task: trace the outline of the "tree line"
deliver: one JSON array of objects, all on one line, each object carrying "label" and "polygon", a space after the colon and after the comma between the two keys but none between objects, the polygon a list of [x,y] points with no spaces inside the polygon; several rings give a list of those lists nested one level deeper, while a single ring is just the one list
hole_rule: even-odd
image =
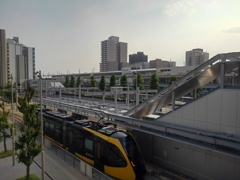
[{"label": "tree line", "polygon": [[[100,87],[98,88],[102,91],[106,90],[107,87],[105,75],[102,75],[100,80],[98,83],[96,80],[93,74],[90,78],[90,80],[88,86],[91,87]],[[74,79],[76,78],[72,75],[73,76],[66,76],[64,86],[67,87],[78,87],[83,84],[80,76],[77,77],[77,80]],[[151,78],[149,84],[150,89],[159,89],[159,83],[160,81],[156,73],[151,74]],[[138,87],[141,90],[145,89],[144,88],[144,81],[141,74],[139,73],[137,73],[133,85],[134,88]],[[120,82],[120,86],[121,86],[126,89],[129,83],[128,82],[128,78],[126,74],[125,74],[121,77]],[[112,74],[110,78],[109,88],[116,86],[116,78],[114,74]]]}]

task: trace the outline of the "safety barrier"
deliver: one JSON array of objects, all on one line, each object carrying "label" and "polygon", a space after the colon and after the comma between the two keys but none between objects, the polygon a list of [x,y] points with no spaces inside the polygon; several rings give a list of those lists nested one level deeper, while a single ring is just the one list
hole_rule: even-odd
[{"label": "safety barrier", "polygon": [[98,180],[113,180],[110,177],[94,168],[90,165],[84,161],[75,156],[67,151],[58,146],[47,139],[45,137],[45,148],[47,148],[63,160],[71,166],[77,170],[78,170],[87,177],[91,179]]}]

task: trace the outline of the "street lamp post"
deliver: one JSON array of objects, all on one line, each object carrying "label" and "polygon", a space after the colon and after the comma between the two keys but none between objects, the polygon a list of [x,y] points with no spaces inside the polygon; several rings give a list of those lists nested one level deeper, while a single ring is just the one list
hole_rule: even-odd
[{"label": "street lamp post", "polygon": [[40,179],[44,180],[45,178],[45,169],[44,154],[44,145],[43,130],[43,120],[42,105],[42,78],[41,71],[38,72],[39,76],[39,80],[40,92],[40,114],[41,130],[41,159],[42,175],[41,173],[42,178]]},{"label": "street lamp post", "polygon": [[15,124],[13,110],[13,77],[11,73],[11,108],[12,114],[11,112],[12,116],[11,114],[12,124],[12,141],[13,155],[13,166],[15,166]]},{"label": "street lamp post", "polygon": [[81,101],[81,85],[79,85],[79,101]]},{"label": "street lamp post", "polygon": [[18,108],[17,110],[18,100],[18,87],[16,83],[16,107],[15,109],[17,112]]}]

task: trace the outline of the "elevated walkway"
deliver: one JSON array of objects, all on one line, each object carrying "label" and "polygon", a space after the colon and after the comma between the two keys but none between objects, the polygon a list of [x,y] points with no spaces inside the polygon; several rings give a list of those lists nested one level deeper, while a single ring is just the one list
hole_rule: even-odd
[{"label": "elevated walkway", "polygon": [[209,60],[199,66],[176,81],[171,85],[161,91],[154,96],[145,101],[124,114],[126,116],[137,118],[143,118],[150,115],[155,114],[159,111],[164,107],[172,103],[172,109],[174,112],[175,106],[175,100],[179,99],[184,96],[195,91],[199,88],[219,78],[220,78],[220,88],[224,88],[224,82],[226,74],[230,74],[234,71],[238,71],[236,74],[238,79],[237,80],[238,85],[240,82],[240,80],[238,75],[240,70],[240,52],[233,52],[229,53],[219,54],[213,57]]}]

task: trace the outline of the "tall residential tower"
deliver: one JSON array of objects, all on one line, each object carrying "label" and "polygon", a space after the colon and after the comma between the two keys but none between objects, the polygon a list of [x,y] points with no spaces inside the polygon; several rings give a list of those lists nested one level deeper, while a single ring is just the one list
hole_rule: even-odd
[{"label": "tall residential tower", "polygon": [[100,72],[113,71],[121,70],[121,68],[125,65],[123,64],[127,64],[127,43],[121,42],[119,42],[119,37],[114,36],[110,36],[107,40],[101,42],[101,55]]},{"label": "tall residential tower", "polygon": [[13,37],[13,39],[7,39],[7,49],[9,53],[8,52],[7,58],[9,70],[8,76],[10,76],[10,72],[13,76],[13,82],[19,84],[23,81],[27,79],[34,79],[35,69],[35,48],[25,46],[25,45],[19,43],[19,38],[17,37]]}]

